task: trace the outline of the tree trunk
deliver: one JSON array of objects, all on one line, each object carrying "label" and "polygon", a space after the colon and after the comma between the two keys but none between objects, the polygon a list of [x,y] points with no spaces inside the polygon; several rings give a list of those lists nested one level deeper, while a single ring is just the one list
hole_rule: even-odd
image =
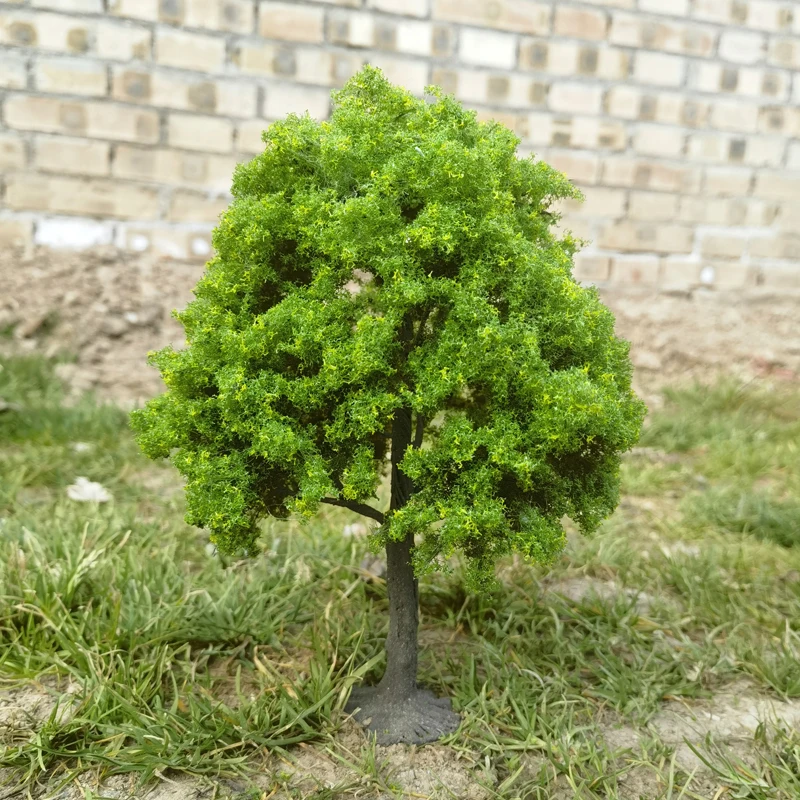
[{"label": "tree trunk", "polygon": [[[418,633],[418,583],[415,577],[411,560],[411,552],[414,546],[414,535],[411,531],[403,541],[389,541],[386,546],[387,558],[387,585],[390,619],[386,644],[387,668],[378,686],[353,688],[346,708],[362,725],[375,734],[378,744],[387,745],[400,743],[421,744],[432,742],[455,731],[460,723],[460,716],[451,710],[449,699],[436,697],[431,691],[417,687]],[[392,426],[391,467],[391,510],[401,509],[409,500],[413,491],[412,481],[398,468],[409,446],[420,447],[424,424],[423,420],[417,420],[417,432],[412,441],[411,409],[403,408],[396,411]],[[407,328],[402,337],[408,342],[410,333]]]},{"label": "tree trunk", "polygon": [[[414,575],[411,559],[411,551],[414,545],[414,537],[411,531],[403,541],[389,541],[386,546],[387,560],[387,587],[389,602],[389,632],[386,643],[387,667],[379,686],[388,695],[400,699],[410,696],[416,691],[417,658],[418,649],[417,636],[419,619],[418,614],[418,582]],[[412,481],[401,472],[398,466],[412,440],[411,411],[405,408],[397,411],[392,427],[391,478],[391,510],[398,509],[407,503],[413,490]]]}]

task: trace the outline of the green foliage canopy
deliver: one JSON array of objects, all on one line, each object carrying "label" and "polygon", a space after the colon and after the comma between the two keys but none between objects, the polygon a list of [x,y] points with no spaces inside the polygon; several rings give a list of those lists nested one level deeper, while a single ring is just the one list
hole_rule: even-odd
[{"label": "green foliage canopy", "polygon": [[188,522],[208,529],[222,551],[252,550],[264,516],[313,515],[324,497],[364,503],[375,495],[386,466],[393,416],[402,411],[414,414],[423,446],[408,448],[400,466],[415,486],[409,502],[388,514],[376,537],[402,540],[410,530],[422,536],[413,554],[418,575],[440,566],[457,548],[468,556],[470,583],[476,588],[492,575],[495,559],[513,550],[536,562],[550,562],[563,548],[562,516],[568,515],[587,533],[617,506],[619,455],[636,442],[645,408],[632,392],[628,344],[614,335],[613,317],[592,288],[583,288],[571,277],[575,240],[554,234],[553,201],[581,196],[565,176],[539,161],[516,158],[517,137],[499,123],[478,123],[475,114],[432,86],[423,101],[388,83],[378,69],[367,67],[334,96],[335,110],[327,123],[292,115],[264,132],[265,152],[235,169],[231,204],[213,234],[215,251],[188,307],[176,315],[186,330],[187,348],[150,354],[169,390],[131,416],[140,445],[151,458],[170,457],[187,480]]}]

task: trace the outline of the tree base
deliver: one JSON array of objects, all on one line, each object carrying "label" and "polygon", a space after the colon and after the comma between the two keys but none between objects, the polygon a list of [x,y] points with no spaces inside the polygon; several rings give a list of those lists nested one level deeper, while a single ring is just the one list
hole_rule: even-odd
[{"label": "tree base", "polygon": [[438,698],[429,690],[417,689],[409,697],[397,697],[379,686],[371,687],[360,687],[353,689],[345,709],[368,731],[375,734],[378,745],[389,745],[402,743],[419,745],[433,742],[455,731],[461,723],[461,716],[452,710],[449,698]]}]

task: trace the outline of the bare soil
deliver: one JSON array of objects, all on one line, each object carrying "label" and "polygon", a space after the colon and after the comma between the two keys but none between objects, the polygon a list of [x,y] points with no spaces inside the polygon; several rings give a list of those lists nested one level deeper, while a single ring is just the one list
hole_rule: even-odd
[{"label": "bare soil", "polygon": [[[74,354],[75,362],[60,366],[61,375],[76,392],[91,388],[103,397],[128,405],[141,403],[163,389],[159,376],[145,361],[147,352],[169,344],[182,345],[182,328],[169,316],[172,309],[185,306],[203,265],[122,255],[112,250],[74,254],[39,251],[24,257],[14,252],[0,253],[0,331],[12,331],[11,337],[0,341],[0,349]],[[637,388],[649,403],[657,404],[661,387],[690,380],[712,381],[718,374],[791,380],[800,378],[799,296],[751,293],[745,296],[710,292],[660,294],[641,291],[606,290],[602,295],[617,316],[619,334],[631,341]],[[669,700],[644,729],[610,720],[600,728],[606,743],[620,752],[619,794],[624,798],[657,797],[660,785],[655,771],[635,760],[642,741],[655,737],[676,751],[677,765],[687,772],[698,769],[694,796],[715,797],[719,788],[687,743],[700,747],[708,733],[746,759],[761,720],[800,727],[800,701],[785,702],[769,699],[748,684],[725,687],[711,699],[686,703]],[[363,745],[363,733],[349,723],[338,737],[336,753],[319,745],[295,747],[290,758],[274,758],[264,768],[265,788],[276,773],[283,773],[302,797],[339,786],[342,793],[328,796],[382,798],[380,783],[401,787],[408,797],[484,799],[500,781],[481,754],[438,745],[416,748],[401,745],[376,749],[376,776],[368,787],[363,775],[348,766],[347,751],[357,755]],[[68,800],[100,795],[109,798],[151,800],[242,796],[238,784],[169,774],[143,794],[135,789],[135,776],[113,776],[97,787],[89,774],[59,790],[57,798]],[[58,714],[69,714],[74,689],[44,684],[0,687],[0,733],[14,737],[33,735],[61,698]],[[611,603],[619,596],[645,615],[653,599],[596,577],[575,575],[545,584],[545,589],[575,603],[588,596]],[[522,759],[526,774],[532,779],[548,768],[546,758],[529,753]],[[226,693],[226,664],[214,665],[215,686],[222,698],[234,704],[236,697]],[[562,800],[574,796],[562,777],[552,776],[551,798]],[[364,564],[365,579],[380,580],[380,563]],[[0,786],[0,798],[16,797],[5,787]]]},{"label": "bare soil", "polygon": [[[61,365],[60,372],[75,390],[94,389],[103,397],[129,405],[139,403],[163,389],[158,373],[146,364],[146,352],[171,344],[179,347],[183,343],[182,328],[169,314],[189,302],[192,288],[202,273],[202,264],[134,256],[109,249],[72,253],[39,249],[25,256],[11,251],[0,253],[0,331],[13,329],[13,339],[3,347],[75,354],[75,363]],[[637,388],[651,404],[657,403],[660,388],[670,383],[712,379],[722,372],[747,379],[757,377],[795,379],[800,373],[800,343],[796,323],[800,306],[800,295],[766,293],[754,290],[745,295],[704,291],[670,294],[610,288],[602,291],[604,300],[616,314],[618,333],[631,341]]]}]

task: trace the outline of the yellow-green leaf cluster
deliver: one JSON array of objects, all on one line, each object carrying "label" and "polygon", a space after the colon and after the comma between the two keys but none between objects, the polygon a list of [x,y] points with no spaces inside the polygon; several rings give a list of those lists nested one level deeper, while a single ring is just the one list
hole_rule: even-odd
[{"label": "yellow-green leaf cluster", "polygon": [[636,442],[644,408],[632,392],[628,345],[614,335],[613,318],[594,289],[582,287],[571,276],[574,240],[555,236],[553,201],[580,195],[563,175],[541,162],[516,158],[517,138],[499,123],[478,123],[475,114],[432,87],[424,100],[388,83],[378,69],[367,67],[334,96],[335,109],[327,123],[292,115],[264,132],[265,152],[235,169],[232,200],[213,235],[215,251],[188,307],[179,314],[189,345],[181,351],[163,350],[151,358],[164,377],[168,391],[132,416],[141,446],[152,457],[170,456],[187,480],[188,520],[209,529],[221,550],[253,549],[259,520],[266,516],[313,515],[323,497],[363,503],[373,497],[387,466],[393,418],[400,408],[411,412],[423,436],[421,448],[409,447],[400,466],[415,486],[408,504],[388,515],[379,537],[401,538],[411,531],[421,536],[414,560],[418,573],[437,567],[457,550],[469,557],[471,583],[478,587],[491,575],[495,558],[514,550],[537,562],[552,560],[563,545],[562,517],[567,515],[591,532],[617,505],[619,456]]}]

